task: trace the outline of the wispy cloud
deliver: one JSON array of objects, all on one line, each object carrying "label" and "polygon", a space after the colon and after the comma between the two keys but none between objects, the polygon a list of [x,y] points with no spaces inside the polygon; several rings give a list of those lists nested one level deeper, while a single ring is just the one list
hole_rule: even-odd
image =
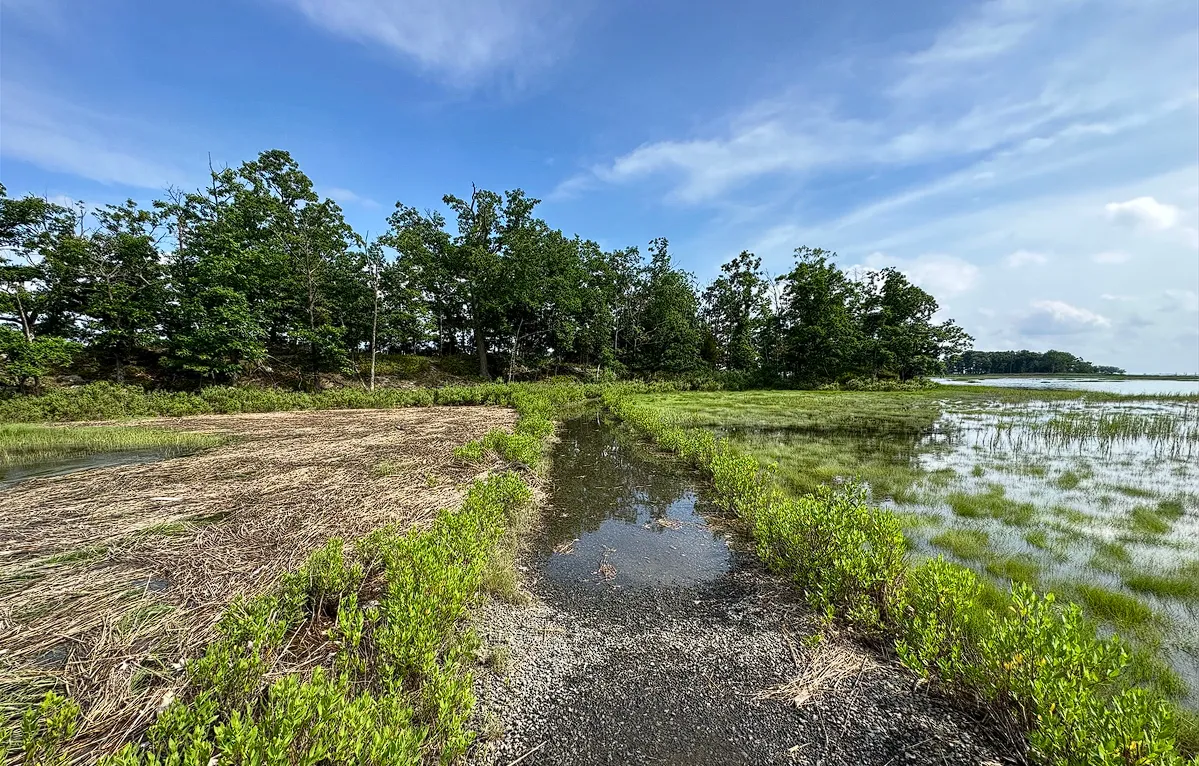
[{"label": "wispy cloud", "polygon": [[1131,260],[1131,255],[1127,252],[1116,250],[1109,250],[1096,253],[1090,257],[1094,263],[1111,265],[1127,263]]},{"label": "wispy cloud", "polygon": [[1160,231],[1170,229],[1178,225],[1181,217],[1179,208],[1173,205],[1160,202],[1149,196],[1143,196],[1123,202],[1113,202],[1105,205],[1105,211],[1109,219],[1118,224]]},{"label": "wispy cloud", "polygon": [[361,195],[349,189],[341,187],[323,187],[317,190],[322,195],[330,198],[343,205],[355,205],[369,209],[377,209],[381,207],[380,203],[369,197]]},{"label": "wispy cloud", "polygon": [[1031,310],[1024,318],[1021,324],[1021,330],[1028,335],[1065,335],[1091,331],[1110,327],[1112,323],[1108,318],[1090,310],[1059,300],[1042,300],[1031,303]]},{"label": "wispy cloud", "polygon": [[568,40],[580,6],[543,0],[340,0],[278,0],[304,15],[313,25],[341,37],[383,47],[450,82],[466,85],[497,72],[520,74],[553,61]]},{"label": "wispy cloud", "polygon": [[[564,181],[557,192],[564,196],[596,184],[623,183],[661,174],[671,180],[670,200],[690,204],[716,201],[735,189],[740,194],[752,181],[772,176],[804,178],[837,168],[900,167],[951,160],[973,162],[992,153],[1040,153],[1053,144],[1126,133],[1150,121],[1196,107],[1193,30],[1162,28],[1161,18],[1183,13],[1190,0],[1153,0],[1144,19],[1128,15],[1126,6],[1112,0],[1063,0],[1059,2],[999,0],[982,4],[935,37],[924,49],[895,54],[879,68],[895,74],[862,95],[872,107],[855,113],[839,107],[837,93],[820,94],[811,82],[767,102],[754,104],[692,138],[651,141]],[[969,173],[975,182],[989,178],[985,167]],[[1068,22],[1078,34],[1062,35],[1060,26]],[[1145,57],[1143,48],[1150,39],[1154,55]]]},{"label": "wispy cloud", "polygon": [[1010,268],[1020,268],[1031,265],[1043,265],[1048,262],[1048,258],[1044,254],[1032,251],[1022,249],[1011,253],[1004,258],[1004,264]]},{"label": "wispy cloud", "polygon": [[126,119],[90,110],[9,81],[0,83],[4,96],[0,103],[0,154],[37,165],[48,170],[75,175],[103,183],[158,189],[184,182],[185,174],[173,165],[147,157],[145,145],[146,127]]}]

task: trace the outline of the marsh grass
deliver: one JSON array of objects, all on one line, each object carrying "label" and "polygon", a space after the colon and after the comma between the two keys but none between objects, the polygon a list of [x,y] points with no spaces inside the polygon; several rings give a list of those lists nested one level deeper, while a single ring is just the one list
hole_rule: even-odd
[{"label": "marsh grass", "polygon": [[1160,597],[1164,597],[1193,602],[1199,601],[1199,560],[1191,560],[1165,573],[1135,572],[1128,571],[1121,574],[1124,586],[1134,591]]},{"label": "marsh grass", "polygon": [[[771,469],[737,446],[694,428],[659,406],[607,395],[604,402],[623,419],[652,436],[659,445],[704,471],[712,480],[717,502],[750,523],[759,553],[768,566],[790,577],[811,606],[830,620],[842,620],[871,637],[888,637],[904,665],[929,679],[994,702],[1025,729],[1032,760],[1052,764],[1181,764],[1173,707],[1153,692],[1124,682],[1129,655],[1119,636],[1104,637],[1077,605],[1058,603],[1052,594],[1041,595],[1022,582],[1013,582],[1007,594],[969,569],[938,558],[911,564],[898,519],[886,509],[865,507],[862,493],[851,488],[839,493],[826,486],[802,497],[782,492],[771,476]],[[1157,627],[1157,616],[1136,598],[1097,588],[1084,592],[1088,610],[1151,635]],[[986,558],[987,540],[967,532],[937,535],[943,545]],[[1020,562],[992,556],[989,561],[1013,580],[1037,574]],[[982,498],[980,516],[1022,518],[1025,512],[992,511],[996,498]]]},{"label": "marsh grass", "polygon": [[10,424],[0,426],[0,469],[16,465],[28,465],[62,460],[92,454],[154,450],[169,455],[179,455],[217,446],[226,439],[215,435],[152,428],[121,426],[53,426]]},{"label": "marsh grass", "polygon": [[1035,586],[1039,583],[1043,566],[1027,556],[1011,556],[996,556],[987,562],[985,568],[987,573],[1001,580],[1017,583],[1024,583]]},{"label": "marsh grass", "polygon": [[1054,481],[1055,486],[1059,489],[1066,491],[1072,490],[1079,486],[1083,479],[1079,474],[1071,470],[1067,470],[1059,475]]},{"label": "marsh grass", "polygon": [[1154,537],[1163,535],[1169,532],[1176,517],[1171,517],[1150,506],[1140,505],[1133,508],[1129,515],[1127,522],[1129,529],[1135,536]]},{"label": "marsh grass", "polygon": [[990,537],[985,531],[977,530],[948,529],[931,538],[930,543],[951,553],[957,558],[967,561],[981,561],[991,556]]},{"label": "marsh grass", "polygon": [[954,514],[966,518],[993,518],[1006,524],[1019,526],[1029,524],[1037,515],[1036,506],[1029,502],[1017,501],[1007,497],[1005,488],[999,484],[990,484],[985,492],[976,493],[958,492],[949,493],[944,499]]},{"label": "marsh grass", "polygon": [[1084,607],[1086,611],[1096,619],[1122,629],[1140,630],[1151,627],[1160,620],[1151,607],[1136,597],[1110,588],[1086,583],[1064,583],[1059,585],[1059,590],[1068,594]]}]

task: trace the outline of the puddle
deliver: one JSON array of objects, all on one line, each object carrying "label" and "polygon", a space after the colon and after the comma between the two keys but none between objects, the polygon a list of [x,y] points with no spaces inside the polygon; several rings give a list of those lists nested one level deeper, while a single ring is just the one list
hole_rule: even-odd
[{"label": "puddle", "polygon": [[477,691],[483,716],[500,734],[471,755],[475,766],[649,764],[677,766],[754,766],[789,763],[886,763],[917,749],[929,755],[917,763],[978,763],[996,759],[987,736],[947,706],[910,693],[910,676],[887,668],[859,676],[851,688],[828,688],[822,703],[838,711],[831,740],[816,705],[803,708],[763,693],[792,682],[803,661],[796,640],[819,629],[819,619],[803,607],[790,581],[767,574],[742,538],[721,528],[722,517],[697,477],[668,459],[656,459],[621,429],[591,419],[563,423],[553,455],[550,494],[543,508],[543,528],[528,558],[527,583],[538,599],[523,610],[495,602],[479,624],[482,644],[502,658],[497,673],[480,673]]},{"label": "puddle", "polygon": [[123,465],[147,463],[177,457],[184,453],[174,450],[152,449],[93,454],[26,464],[18,464],[0,468],[0,490],[26,480],[64,475],[87,470]]},{"label": "puddle", "polygon": [[552,499],[546,514],[546,533],[537,552],[544,579],[568,589],[609,590],[693,585],[718,580],[734,565],[728,536],[710,527],[704,513],[715,514],[716,508],[698,495],[690,477],[674,466],[652,460],[627,443],[614,428],[596,425],[594,421],[576,420],[564,424],[554,456],[552,475]]}]

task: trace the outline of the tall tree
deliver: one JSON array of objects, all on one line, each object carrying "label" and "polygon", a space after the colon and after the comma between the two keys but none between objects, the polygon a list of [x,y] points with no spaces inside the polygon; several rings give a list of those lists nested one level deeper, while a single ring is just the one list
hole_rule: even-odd
[{"label": "tall tree", "polygon": [[722,266],[722,274],[708,286],[703,295],[703,315],[712,338],[717,364],[727,370],[748,371],[756,369],[759,363],[759,333],[768,307],[767,286],[761,270],[761,259],[744,250],[733,260]]},{"label": "tall tree", "polygon": [[791,271],[778,278],[782,287],[780,316],[784,362],[787,374],[795,381],[818,382],[833,380],[848,369],[859,344],[860,332],[851,310],[856,286],[833,261],[837,254],[821,249],[801,247],[795,250],[795,263]]}]

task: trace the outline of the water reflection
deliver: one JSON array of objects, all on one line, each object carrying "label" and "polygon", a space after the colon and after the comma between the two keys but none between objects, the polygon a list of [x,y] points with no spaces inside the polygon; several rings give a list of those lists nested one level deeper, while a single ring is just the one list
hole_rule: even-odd
[{"label": "water reflection", "polygon": [[663,586],[692,584],[721,577],[729,569],[731,557],[725,534],[710,528],[704,514],[715,508],[697,495],[691,477],[678,468],[649,458],[619,434],[615,428],[582,418],[564,424],[553,456],[552,495],[546,514],[547,534],[541,550],[545,576],[552,581],[596,587]]}]

